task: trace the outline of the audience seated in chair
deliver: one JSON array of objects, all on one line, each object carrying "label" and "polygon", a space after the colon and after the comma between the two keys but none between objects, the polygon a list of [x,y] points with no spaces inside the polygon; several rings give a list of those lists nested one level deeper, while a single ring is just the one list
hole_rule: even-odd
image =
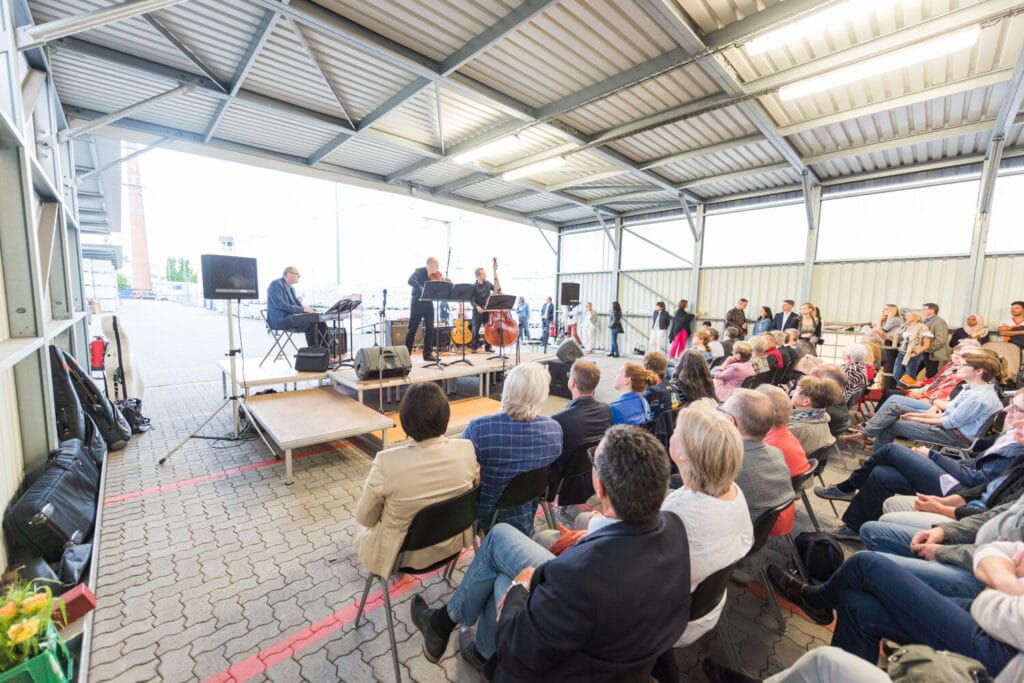
[{"label": "audience seated in chair", "polygon": [[649,377],[648,386],[643,395],[649,406],[653,418],[667,411],[680,408],[680,402],[674,387],[666,381],[666,377],[668,369],[668,361],[664,354],[657,352],[648,352],[643,358],[642,362],[643,368],[658,378],[657,383],[649,383],[653,377]]},{"label": "audience seated in chair", "polygon": [[848,401],[844,398],[848,379],[844,371],[840,366],[828,364],[820,364],[809,373],[812,376],[832,380],[839,389],[839,397],[833,396],[834,402],[824,408],[829,417],[829,429],[832,435],[836,436],[848,430],[851,424]]},{"label": "audience seated in chair", "polygon": [[776,336],[769,331],[758,335],[765,341],[765,355],[769,363],[769,368],[774,370],[783,367],[786,361],[779,348],[776,340]]},{"label": "audience seated in chair", "polygon": [[[578,358],[569,370],[567,386],[573,398],[564,409],[552,417],[562,428],[562,440],[561,455],[551,465],[551,480],[553,484],[557,482],[565,468],[571,464],[564,459],[574,454],[582,445],[596,443],[612,424],[612,414],[609,405],[595,399],[593,395],[600,381],[600,370],[594,362]],[[568,484],[583,490],[563,490],[563,494],[572,499],[588,498],[593,492],[588,476],[585,482]]]},{"label": "audience seated in chair", "polygon": [[653,415],[649,406],[643,394],[647,387],[660,381],[658,376],[635,363],[626,362],[613,379],[613,388],[620,394],[618,398],[610,403],[613,424],[639,425],[652,419]]},{"label": "audience seated in chair", "polygon": [[[782,452],[791,479],[807,472],[810,467],[806,453],[796,436],[789,430],[789,423],[793,410],[791,399],[781,388],[771,385],[761,385],[755,390],[766,396],[772,404],[773,412],[773,427],[764,437],[765,443],[778,449]],[[792,533],[795,514],[795,504],[781,514],[770,535],[777,536]]]},{"label": "audience seated in chair", "polygon": [[752,522],[766,512],[794,498],[789,472],[783,455],[777,448],[765,444],[764,437],[771,430],[774,420],[774,410],[768,398],[756,390],[735,389],[728,400],[719,409],[734,421],[743,440],[743,463],[736,481],[746,499]]},{"label": "audience seated in chair", "polygon": [[[449,439],[443,435],[447,430],[450,413],[447,397],[436,383],[411,384],[402,400],[399,411],[399,423],[411,440],[408,444],[380,451],[373,461],[354,514],[358,527],[353,542],[360,561],[371,573],[386,577],[390,574],[409,525],[420,510],[434,503],[449,499],[474,487],[479,479],[479,468],[472,443],[463,439]],[[472,532],[429,548],[405,553],[405,566],[418,569],[429,566],[472,544]]]},{"label": "audience seated in chair", "polygon": [[790,430],[797,438],[806,453],[813,453],[836,442],[830,429],[830,419],[826,409],[841,399],[841,390],[835,381],[821,377],[806,376],[800,378],[792,395],[793,414],[789,424]]},{"label": "audience seated in chair", "polygon": [[[550,381],[548,370],[540,364],[531,362],[518,365],[508,372],[504,384],[501,401],[501,413],[473,419],[467,426],[462,436],[473,443],[480,466],[481,493],[479,522],[482,531],[488,528],[497,501],[508,484],[515,475],[547,466],[557,458],[562,449],[562,428],[552,419],[539,414],[540,407],[547,398]],[[535,506],[525,505],[501,511],[497,521],[509,523],[524,533],[532,534]]]},{"label": "audience seated in chair", "polygon": [[752,351],[750,362],[754,374],[760,374],[768,372],[774,368],[765,354],[767,347],[767,343],[762,335],[750,339],[750,344]]},{"label": "audience seated in chair", "polygon": [[439,661],[456,626],[477,624],[475,634],[465,629],[459,639],[463,658],[486,673],[487,680],[498,682],[532,680],[642,680],[656,659],[678,639],[688,623],[690,579],[687,532],[679,517],[659,510],[668,484],[669,464],[663,449],[651,435],[638,428],[616,426],[609,430],[594,453],[593,483],[605,515],[592,520],[589,534],[557,557],[511,527],[499,524],[488,534],[450,602],[431,610],[419,594],[412,599],[412,621],[423,637],[423,651],[431,662]]},{"label": "audience seated in chair", "polygon": [[905,375],[897,388],[885,390],[874,408],[876,412],[893,396],[906,396],[912,399],[922,400],[930,405],[937,400],[948,402],[951,398],[953,392],[963,381],[959,376],[957,371],[963,363],[963,354],[981,352],[980,347],[972,340],[965,340],[952,352],[950,362],[945,365],[936,376],[920,383],[908,381],[909,377]]},{"label": "audience seated in chair", "polygon": [[714,384],[707,365],[701,352],[695,349],[687,349],[680,358],[676,366],[672,381],[682,406],[686,407],[694,402],[702,400],[710,402],[716,406],[718,402],[716,396]]},{"label": "audience seated in chair", "polygon": [[868,381],[866,360],[867,356],[867,349],[863,344],[852,343],[843,348],[843,362],[840,367],[846,378],[846,382],[843,388],[843,404],[847,406],[850,399],[867,389]]},{"label": "audience seated in chair", "polygon": [[755,374],[751,364],[752,349],[751,344],[744,342],[738,342],[734,345],[732,355],[718,368],[714,376],[716,398],[720,401],[726,401],[734,389],[739,388],[745,379]]}]

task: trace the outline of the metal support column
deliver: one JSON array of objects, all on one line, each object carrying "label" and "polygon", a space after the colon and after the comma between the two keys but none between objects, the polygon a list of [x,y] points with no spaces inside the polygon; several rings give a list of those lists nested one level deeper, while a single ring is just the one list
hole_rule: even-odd
[{"label": "metal support column", "polygon": [[613,288],[613,301],[619,301],[621,292],[621,279],[620,274],[621,270],[623,229],[623,218],[620,216],[616,218],[614,230],[614,241],[615,249],[612,266]]},{"label": "metal support column", "polygon": [[692,212],[684,205],[684,210],[688,215],[688,221],[692,220],[691,224],[694,240],[689,292],[687,297],[690,304],[690,312],[696,316],[700,313],[699,294],[700,271],[703,259],[703,243],[706,215],[706,206],[703,202],[696,206],[696,210]]},{"label": "metal support column", "polygon": [[979,303],[991,212],[993,202],[994,188],[1004,146],[1005,137],[1001,136],[992,141],[988,155],[984,161],[979,190],[979,196],[972,234],[968,271],[970,280],[965,292],[963,312],[976,311]]},{"label": "metal support column", "polygon": [[804,263],[801,279],[799,302],[810,301],[814,266],[818,244],[820,212],[821,208],[821,185],[812,185],[809,176],[805,174],[801,177],[802,183],[807,222],[807,234]]}]

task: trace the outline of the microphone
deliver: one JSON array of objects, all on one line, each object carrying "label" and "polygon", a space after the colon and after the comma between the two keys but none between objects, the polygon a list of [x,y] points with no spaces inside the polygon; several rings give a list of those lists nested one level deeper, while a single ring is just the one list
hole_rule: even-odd
[{"label": "microphone", "polygon": [[382,307],[386,310],[387,296],[387,288],[383,289],[383,303]]}]

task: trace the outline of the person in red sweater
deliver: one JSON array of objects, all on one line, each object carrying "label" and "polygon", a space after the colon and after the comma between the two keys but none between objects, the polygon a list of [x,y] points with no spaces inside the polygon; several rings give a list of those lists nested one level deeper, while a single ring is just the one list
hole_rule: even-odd
[{"label": "person in red sweater", "polygon": [[[762,384],[755,389],[766,396],[772,404],[774,415],[773,427],[764,437],[764,442],[781,450],[792,478],[807,472],[810,466],[804,450],[795,435],[789,430],[788,425],[792,412],[792,403],[786,392],[777,386]],[[791,505],[779,518],[772,530],[771,535],[776,536],[789,534],[793,529],[795,513],[795,506]]]}]

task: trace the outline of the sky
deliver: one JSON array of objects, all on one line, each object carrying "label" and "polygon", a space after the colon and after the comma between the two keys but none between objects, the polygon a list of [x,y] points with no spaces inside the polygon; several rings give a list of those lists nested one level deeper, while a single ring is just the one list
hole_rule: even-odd
[{"label": "sky", "polygon": [[499,275],[506,294],[523,295],[537,304],[554,290],[555,257],[536,228],[414,198],[190,154],[158,149],[139,157],[150,259],[158,267],[153,275],[161,275],[167,257],[187,257],[198,270],[200,253],[222,253],[220,237],[231,237],[235,255],[257,257],[261,291],[289,265],[298,267],[303,277],[296,289],[307,303],[329,304],[342,295],[360,292],[369,303],[379,300],[385,289],[400,302],[408,303],[408,276],[431,255],[438,257],[443,269],[448,261],[449,225],[451,250],[449,276],[456,282],[471,282],[475,266],[486,266],[490,280],[492,258],[498,258]]}]

